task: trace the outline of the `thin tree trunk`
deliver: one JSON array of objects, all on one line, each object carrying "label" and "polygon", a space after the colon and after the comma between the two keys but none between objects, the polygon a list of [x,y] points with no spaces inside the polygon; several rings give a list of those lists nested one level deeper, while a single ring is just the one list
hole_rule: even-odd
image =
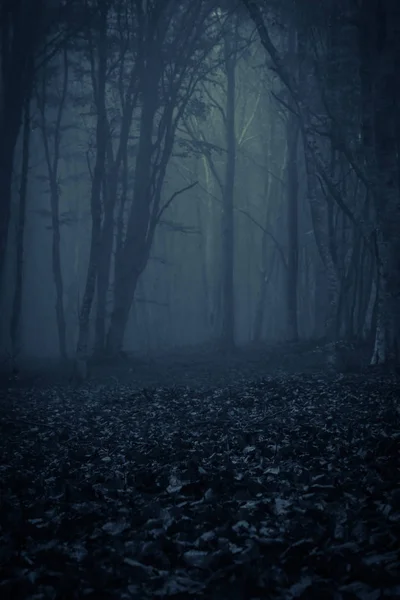
[{"label": "thin tree trunk", "polygon": [[236,159],[235,110],[236,78],[235,74],[236,66],[236,53],[235,48],[237,41],[237,28],[236,30],[226,34],[224,41],[225,65],[227,79],[226,124],[227,161],[225,175],[225,182],[223,196],[222,235],[222,256],[223,260],[222,277],[222,300],[223,301],[221,343],[224,349],[229,351],[235,347],[235,309],[234,286],[234,190]]},{"label": "thin tree trunk", "polygon": [[255,343],[259,343],[262,339],[267,293],[269,283],[273,275],[277,258],[277,252],[275,248],[272,252],[272,256],[269,263],[268,268],[266,263],[267,253],[267,237],[265,233],[263,233],[263,238],[262,242],[263,250],[263,265],[260,271],[260,275],[259,288],[255,312],[253,327],[253,333],[252,338]]},{"label": "thin tree trunk", "polygon": [[327,338],[332,341],[336,340],[337,330],[337,314],[339,302],[340,288],[340,283],[333,258],[329,246],[329,238],[327,230],[327,208],[325,200],[318,194],[317,185],[316,167],[312,149],[313,147],[313,140],[309,138],[306,126],[303,126],[303,137],[305,156],[308,198],[310,206],[315,240],[320,256],[324,266],[327,283],[328,299],[328,307],[325,325],[325,334]]},{"label": "thin tree trunk", "polygon": [[[2,53],[1,60],[3,90],[0,99],[0,211],[0,300],[2,296],[2,291],[5,284],[4,278],[11,212],[13,171],[15,150],[21,125],[24,101],[22,83],[17,84],[17,78],[23,79],[22,72],[23,68],[19,63],[8,66],[7,73],[5,64],[6,59]],[[13,77],[9,71],[11,70],[16,70]]]},{"label": "thin tree trunk", "polygon": [[118,148],[114,159],[110,132],[108,132],[107,151],[109,165],[109,173],[104,178],[103,184],[104,194],[104,217],[101,235],[101,243],[97,282],[97,306],[95,328],[95,352],[101,354],[106,352],[106,321],[108,312],[107,301],[107,294],[109,289],[115,228],[114,215],[117,202],[119,175],[122,166],[122,190],[121,209],[118,217],[117,232],[116,257],[121,258],[121,252],[123,240],[123,213],[126,200],[128,183],[127,178],[127,156],[128,144],[134,108],[136,104],[137,95],[135,94],[136,68],[132,69],[125,99],[120,95],[123,108]]},{"label": "thin tree trunk", "polygon": [[67,96],[68,82],[68,54],[66,48],[63,54],[63,77],[61,95],[58,101],[56,116],[54,125],[53,156],[51,154],[49,139],[50,135],[46,120],[46,96],[47,88],[51,82],[46,80],[45,74],[43,75],[42,96],[37,96],[39,110],[41,115],[41,128],[49,179],[52,234],[52,271],[56,294],[55,310],[59,344],[60,357],[65,360],[67,356],[66,327],[64,304],[64,291],[61,260],[60,195],[58,173],[60,153],[62,119]]},{"label": "thin tree trunk", "polygon": [[13,0],[6,6],[0,8],[0,64],[1,72],[0,79],[2,84],[0,90],[0,241],[0,296],[4,280],[4,276],[11,210],[13,169],[15,149],[21,125],[26,97],[30,97],[32,89],[32,72],[34,65],[34,57],[40,32],[40,24],[45,4],[43,0],[32,0],[26,4],[18,0]]},{"label": "thin tree trunk", "polygon": [[59,191],[57,182],[51,182],[50,189],[52,212],[52,271],[56,292],[56,316],[60,355],[62,359],[67,359],[66,338],[66,328],[64,306],[64,290],[62,274],[60,245],[61,241],[61,237],[59,213]]},{"label": "thin tree trunk", "polygon": [[18,135],[14,135],[9,131],[7,136],[3,134],[4,129],[0,127],[0,188],[1,192],[0,209],[0,290],[2,290],[4,282],[4,273],[7,249],[10,217],[11,213],[12,181],[13,173],[13,160],[16,142]]},{"label": "thin tree trunk", "polygon": [[[80,369],[80,365],[86,365],[89,344],[90,322],[90,315],[95,292],[101,241],[101,191],[105,168],[108,127],[105,100],[107,68],[107,22],[108,10],[105,5],[101,5],[100,12],[100,25],[98,45],[98,67],[96,75],[93,66],[92,80],[93,90],[97,111],[96,138],[96,155],[91,192],[91,208],[92,228],[88,267],[83,297],[79,313],[79,332],[77,346],[77,368]],[[95,51],[91,46],[91,52]]]},{"label": "thin tree trunk", "polygon": [[367,321],[368,311],[374,280],[374,265],[372,259],[370,250],[366,248],[364,243],[362,253],[362,258],[360,280],[357,316],[356,325],[356,336],[361,339],[363,338]]},{"label": "thin tree trunk", "polygon": [[114,201],[110,197],[105,180],[103,183],[104,215],[99,254],[99,260],[97,280],[97,299],[95,329],[95,340],[94,347],[96,355],[100,355],[105,352],[106,332],[107,302],[107,295],[109,287],[109,282],[112,258],[112,254],[114,230]]},{"label": "thin tree trunk", "polygon": [[377,321],[374,350],[371,362],[377,364],[400,360],[400,281],[398,257],[400,252],[400,219],[398,145],[396,137],[400,122],[398,108],[400,99],[398,58],[400,49],[400,11],[398,2],[378,2],[372,11],[369,2],[359,8],[359,45],[362,115],[362,130],[365,155],[365,166],[371,182],[375,206],[377,233],[376,241],[379,276],[377,295]]},{"label": "thin tree trunk", "polygon": [[26,212],[29,160],[30,134],[31,133],[30,114],[30,95],[25,100],[22,151],[22,158],[21,179],[19,195],[19,207],[18,224],[16,246],[16,278],[11,317],[10,326],[10,334],[13,357],[17,354],[20,347],[21,308],[22,304],[24,264],[24,243]]},{"label": "thin tree trunk", "polygon": [[287,172],[287,188],[288,186],[287,201],[288,245],[288,254],[286,274],[287,312],[287,327],[288,339],[291,341],[297,341],[299,336],[298,331],[298,264],[299,260],[298,255],[298,167],[297,163],[298,149],[299,127],[297,116],[292,113],[288,115],[287,126],[288,157]]},{"label": "thin tree trunk", "polygon": [[153,88],[154,82],[149,82],[149,74],[147,73],[147,81],[149,85],[142,110],[142,114],[136,168],[133,199],[128,220],[126,238],[121,250],[119,261],[115,263],[114,302],[107,339],[107,352],[114,355],[122,351],[124,335],[139,276],[145,267],[150,249],[147,239],[147,233],[150,217],[150,205],[149,191],[152,163],[152,144],[153,122],[156,110],[156,92]]}]

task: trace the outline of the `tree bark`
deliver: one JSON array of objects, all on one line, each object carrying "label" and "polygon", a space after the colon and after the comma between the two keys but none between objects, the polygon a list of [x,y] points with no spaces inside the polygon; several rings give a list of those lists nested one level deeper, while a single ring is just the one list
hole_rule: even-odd
[{"label": "tree bark", "polygon": [[313,141],[309,139],[306,131],[303,131],[303,137],[305,153],[308,198],[310,206],[315,240],[322,261],[325,269],[327,283],[328,299],[328,307],[325,325],[325,337],[333,342],[336,338],[337,330],[337,318],[340,290],[340,283],[334,262],[329,247],[329,241],[327,231],[327,207],[325,199],[320,197],[317,187],[316,169],[312,149]]},{"label": "tree bark", "polygon": [[22,120],[26,96],[30,97],[33,62],[40,29],[40,21],[44,6],[43,0],[33,0],[27,4],[19,0],[11,0],[0,5],[0,63],[1,67],[0,82],[0,195],[0,293],[4,280],[4,270],[6,257],[11,209],[14,154]]},{"label": "tree bark", "polygon": [[288,236],[288,254],[286,274],[287,316],[287,332],[289,341],[297,341],[299,336],[298,331],[298,264],[299,260],[298,255],[298,168],[297,163],[298,149],[299,127],[297,116],[290,112],[287,121],[287,133],[288,153],[287,176],[287,214]]},{"label": "tree bark", "polygon": [[[158,94],[158,79],[154,73],[150,73],[151,65],[145,65],[143,69],[143,102],[135,174],[133,198],[128,220],[125,242],[122,247],[119,261],[115,267],[114,302],[107,339],[107,353],[116,354],[122,350],[125,331],[139,276],[146,265],[152,240],[148,238],[150,217],[152,160],[152,143],[154,120],[157,108]],[[159,198],[154,198],[154,202],[159,202]]]},{"label": "tree bark", "polygon": [[96,309],[95,332],[94,350],[97,355],[101,355],[105,352],[106,334],[107,297],[112,259],[112,255],[114,232],[114,216],[115,198],[111,196],[111,192],[108,187],[105,177],[103,183],[104,214],[99,253],[99,259],[97,279],[97,304]]},{"label": "tree bark", "polygon": [[19,195],[19,209],[16,248],[16,279],[14,293],[10,326],[10,334],[13,356],[16,356],[20,348],[21,341],[20,335],[21,312],[23,289],[24,261],[24,243],[26,212],[29,162],[30,132],[31,134],[30,107],[30,95],[25,98],[24,117],[22,148],[22,158],[21,179]]},{"label": "tree bark", "polygon": [[[91,208],[92,228],[88,267],[83,297],[79,312],[79,331],[76,354],[78,363],[87,359],[89,345],[90,317],[96,284],[101,241],[101,219],[102,215],[101,202],[101,190],[105,169],[108,127],[105,101],[107,66],[107,23],[108,11],[106,5],[100,5],[100,17],[98,47],[98,64],[97,75],[92,68],[92,80],[93,90],[97,112],[96,137],[96,156],[91,191]],[[90,50],[93,52],[93,45]]]},{"label": "tree bark", "polygon": [[108,312],[107,301],[107,295],[109,288],[115,225],[114,219],[117,202],[119,176],[122,166],[122,186],[120,212],[118,216],[116,252],[115,256],[119,259],[121,255],[123,232],[123,225],[124,209],[127,191],[127,154],[129,137],[134,109],[136,105],[137,94],[135,89],[137,72],[135,65],[132,69],[125,97],[123,97],[124,92],[121,90],[122,117],[118,148],[114,159],[111,136],[111,132],[108,132],[107,151],[109,165],[108,172],[103,181],[104,215],[101,237],[99,264],[97,282],[97,307],[95,327],[95,353],[100,354],[106,353],[106,320]]},{"label": "tree bark", "polygon": [[225,128],[227,149],[227,157],[223,195],[222,232],[222,320],[221,343],[223,349],[229,351],[235,347],[235,308],[234,285],[234,192],[236,157],[235,110],[236,76],[236,65],[237,25],[236,23],[233,30],[227,32],[224,38],[224,59],[227,81],[226,114]]},{"label": "tree bark", "polygon": [[46,80],[45,73],[43,75],[42,97],[38,97],[38,104],[41,115],[41,127],[49,180],[52,233],[52,271],[56,294],[55,308],[60,357],[67,360],[66,324],[64,306],[64,290],[61,259],[60,195],[58,175],[60,152],[62,119],[67,96],[69,67],[67,49],[64,49],[63,58],[63,75],[61,95],[58,99],[53,136],[53,156],[51,153],[49,139],[50,135],[46,120],[46,87],[50,86],[52,80]]},{"label": "tree bark", "polygon": [[376,236],[379,267],[378,312],[374,351],[371,363],[377,364],[393,361],[400,362],[400,267],[398,258],[400,254],[400,218],[398,144],[396,137],[400,122],[398,107],[400,100],[399,86],[400,82],[398,58],[400,50],[400,10],[399,3],[392,0],[377,3],[370,0],[363,0],[359,12],[359,41],[361,89],[362,93],[363,141],[365,149],[365,162],[373,191],[376,217]]},{"label": "tree bark", "polygon": [[[200,4],[196,4],[192,30],[184,33],[182,38],[176,33],[179,44],[174,45],[174,52],[169,59],[170,64],[175,64],[176,70],[173,79],[165,70],[165,64],[160,59],[164,38],[169,36],[168,14],[151,14],[145,30],[138,55],[138,86],[142,102],[133,191],[133,197],[127,221],[125,240],[119,251],[119,260],[115,264],[114,301],[107,338],[107,353],[114,354],[120,352],[123,346],[125,332],[139,277],[147,264],[155,233],[161,215],[179,192],[174,193],[164,205],[160,207],[163,186],[167,168],[172,152],[177,126],[192,95],[198,80],[196,75],[204,60],[198,58],[193,65],[194,50],[203,30],[197,21]],[[159,18],[156,25],[153,20]]]}]

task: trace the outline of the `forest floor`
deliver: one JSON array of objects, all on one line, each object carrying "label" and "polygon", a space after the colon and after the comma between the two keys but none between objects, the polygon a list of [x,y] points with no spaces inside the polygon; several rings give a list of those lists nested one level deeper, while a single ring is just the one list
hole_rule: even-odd
[{"label": "forest floor", "polygon": [[61,369],[28,369],[18,378],[9,379],[0,391],[0,598],[5,599],[183,599],[248,600],[265,599],[371,600],[400,598],[400,377],[397,373],[364,368],[363,358],[357,368],[332,368],[326,350],[304,345],[240,350],[230,357],[193,349],[150,359],[127,359],[123,365],[93,365],[90,379],[81,385],[73,385]]}]

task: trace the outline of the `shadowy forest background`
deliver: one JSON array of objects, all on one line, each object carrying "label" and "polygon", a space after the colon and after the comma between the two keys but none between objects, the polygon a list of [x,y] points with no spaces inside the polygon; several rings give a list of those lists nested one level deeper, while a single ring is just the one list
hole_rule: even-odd
[{"label": "shadowy forest background", "polygon": [[396,0],[147,0],[3,0],[0,9],[0,336],[3,359],[21,356],[86,358],[91,355],[116,356],[123,350],[150,353],[179,346],[213,343],[227,352],[237,344],[323,339],[329,342],[345,339],[369,344],[372,364],[399,361],[400,311],[400,3]]}]

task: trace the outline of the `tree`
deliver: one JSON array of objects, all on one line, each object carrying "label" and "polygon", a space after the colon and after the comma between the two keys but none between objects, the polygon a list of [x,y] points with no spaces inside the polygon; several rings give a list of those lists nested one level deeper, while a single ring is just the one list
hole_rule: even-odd
[{"label": "tree", "polygon": [[0,286],[2,282],[7,246],[9,222],[10,218],[14,154],[22,120],[26,98],[30,96],[33,75],[34,63],[32,59],[41,41],[45,4],[44,0],[5,0],[0,7],[1,78],[0,95],[0,175]]},{"label": "tree", "polygon": [[376,364],[393,360],[400,361],[400,266],[399,262],[400,248],[400,200],[399,177],[400,173],[399,148],[400,115],[398,109],[400,76],[398,67],[400,20],[399,4],[391,0],[364,0],[359,6],[357,16],[362,112],[362,127],[364,162],[373,192],[376,221],[376,239],[379,261],[378,316],[376,337],[372,362]]},{"label": "tree", "polygon": [[168,164],[172,151],[177,127],[185,111],[190,105],[190,101],[199,81],[209,67],[207,59],[214,45],[217,33],[210,17],[210,5],[200,1],[184,2],[178,7],[159,1],[148,3],[145,9],[139,8],[137,13],[139,38],[138,43],[138,87],[141,99],[139,128],[132,200],[126,226],[124,243],[115,266],[114,301],[107,341],[108,352],[114,354],[121,350],[125,331],[138,280],[146,266],[158,222],[175,195],[162,205],[162,189]]},{"label": "tree", "polygon": [[107,29],[109,12],[110,8],[108,4],[98,1],[95,23],[96,27],[94,37],[90,25],[87,31],[88,36],[90,69],[94,104],[96,108],[95,161],[92,178],[90,204],[92,225],[89,258],[85,285],[79,313],[79,333],[77,345],[77,367],[86,364],[89,343],[90,325],[90,317],[95,291],[101,247],[101,229],[102,217],[101,194],[105,172],[108,134],[108,127],[106,107],[106,82],[108,61],[107,46]]},{"label": "tree", "polygon": [[[295,105],[292,97],[290,95],[288,105],[289,108],[286,123],[286,136],[288,151],[287,178],[287,219],[288,253],[286,275],[287,327],[288,339],[291,341],[297,341],[299,336],[298,327],[298,273],[299,259],[298,236],[298,188],[299,184],[298,169],[298,146],[300,127]],[[293,71],[299,71],[295,61],[297,52],[296,33],[291,26],[289,33],[288,50],[289,56],[289,60],[294,62]]]},{"label": "tree", "polygon": [[4,0],[0,6],[0,137],[2,141],[0,148],[0,284],[2,286],[7,247],[12,195],[12,183],[15,149],[21,125],[25,103],[32,90],[32,82],[41,67],[56,54],[72,31],[76,31],[81,25],[80,19],[72,20],[76,0],[69,0],[55,7],[46,0]]},{"label": "tree", "polygon": [[227,21],[224,37],[224,64],[227,82],[225,115],[224,115],[226,138],[226,159],[225,178],[223,190],[222,233],[222,321],[221,342],[224,350],[231,350],[235,344],[235,307],[234,284],[234,192],[236,157],[235,106],[236,81],[235,73],[239,47],[238,18]]},{"label": "tree", "polygon": [[16,271],[15,284],[10,325],[10,336],[13,356],[16,356],[20,349],[21,310],[22,304],[24,267],[24,242],[28,185],[29,160],[30,142],[31,126],[30,103],[30,93],[25,98],[22,149],[22,154],[21,177],[19,192],[18,220],[16,244]]},{"label": "tree", "polygon": [[298,293],[298,271],[299,259],[298,236],[298,167],[297,163],[299,130],[299,125],[297,116],[290,112],[287,118],[287,135],[288,153],[287,176],[287,187],[288,191],[287,196],[288,252],[286,275],[287,324],[288,340],[297,341],[299,336],[298,329],[298,305],[297,301]]},{"label": "tree", "polygon": [[[69,79],[69,67],[68,50],[65,46],[62,55],[62,68],[61,85],[58,87],[59,69],[43,68],[40,89],[36,89],[36,97],[39,116],[38,124],[41,132],[48,175],[50,198],[50,212],[52,236],[52,272],[56,295],[55,309],[60,355],[62,359],[67,359],[66,334],[66,327],[64,307],[64,289],[60,250],[61,236],[60,191],[59,173],[59,164],[63,127],[62,123],[67,96]],[[47,114],[49,109],[55,111],[54,119],[50,123]],[[50,88],[54,89],[53,93]]]},{"label": "tree", "polygon": [[[398,101],[398,70],[395,65],[398,52],[400,19],[399,4],[391,0],[366,0],[358,4],[347,1],[328,3],[323,12],[315,11],[312,15],[300,0],[295,3],[296,25],[301,41],[304,54],[314,58],[302,80],[306,82],[307,88],[301,88],[271,39],[258,2],[243,0],[259,31],[261,40],[273,62],[274,67],[293,98],[301,120],[308,182],[309,198],[317,244],[328,275],[331,309],[328,331],[334,331],[335,314],[339,308],[340,280],[329,243],[329,233],[327,229],[327,206],[320,198],[321,182],[326,185],[331,196],[349,218],[361,231],[364,239],[370,244],[371,232],[376,239],[377,258],[379,266],[378,295],[378,316],[373,363],[385,362],[398,354],[400,278],[397,258],[399,249],[399,180],[398,147],[399,115],[395,108]],[[350,168],[374,200],[374,233],[358,214],[358,205],[351,207],[338,191],[337,180],[326,165],[326,139],[336,152],[345,157]],[[356,103],[357,110],[348,110],[349,98]]]}]

